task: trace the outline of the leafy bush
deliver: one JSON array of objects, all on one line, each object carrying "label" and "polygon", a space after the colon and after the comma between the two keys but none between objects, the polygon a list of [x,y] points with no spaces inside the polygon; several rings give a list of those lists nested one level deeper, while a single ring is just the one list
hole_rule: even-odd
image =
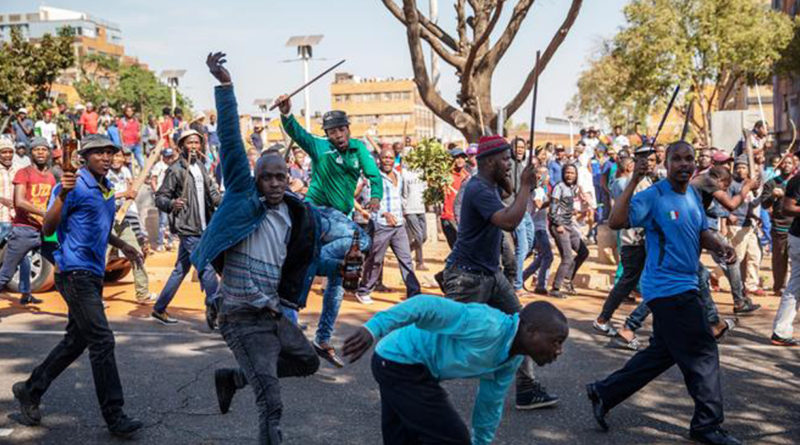
[{"label": "leafy bush", "polygon": [[407,154],[404,158],[404,162],[409,168],[420,171],[422,178],[428,185],[423,197],[426,205],[432,206],[442,204],[444,200],[444,195],[443,190],[452,182],[452,158],[443,145],[434,139],[428,139],[422,141]]}]

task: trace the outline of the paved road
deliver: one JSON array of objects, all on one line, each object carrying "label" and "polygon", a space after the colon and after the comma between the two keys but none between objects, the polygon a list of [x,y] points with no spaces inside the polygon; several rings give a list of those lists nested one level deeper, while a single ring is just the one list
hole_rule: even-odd
[{"label": "paved road", "polygon": [[[130,283],[108,288],[112,324],[117,334],[117,357],[125,390],[127,411],[145,421],[147,427],[139,436],[139,444],[193,444],[254,443],[258,429],[252,395],[248,389],[237,394],[229,414],[219,415],[211,381],[215,367],[235,365],[232,356],[218,335],[203,327],[197,284],[187,282],[176,300],[176,311],[185,321],[176,327],[164,327],[146,319],[147,309],[135,306],[130,300]],[[572,329],[564,354],[555,364],[539,369],[539,376],[549,389],[562,397],[556,408],[530,412],[517,412],[509,395],[496,444],[660,444],[688,442],[686,429],[693,409],[677,369],[672,369],[609,415],[612,431],[604,434],[596,430],[583,389],[585,383],[604,376],[621,366],[631,353],[606,347],[607,339],[592,334],[590,321],[602,305],[603,292],[583,290],[581,296],[554,302],[568,314]],[[88,356],[82,357],[55,382],[43,401],[43,424],[33,428],[18,425],[10,384],[24,378],[61,337],[65,320],[61,306],[54,294],[46,294],[48,301],[39,312],[21,308],[9,299],[0,299],[0,444],[114,444],[103,426],[94,393]],[[800,351],[772,347],[765,341],[778,298],[766,297],[758,300],[767,306],[761,314],[740,321],[742,325],[721,348],[727,428],[749,443],[780,444],[800,443],[800,401],[796,384],[800,376]],[[365,359],[358,363],[339,371],[326,366],[312,378],[282,380],[283,428],[287,444],[380,444],[379,396]],[[381,295],[371,308],[345,301],[336,341],[340,341],[371,313],[399,301],[399,293]],[[458,381],[445,383],[461,413],[468,419],[476,388],[475,382]],[[150,286],[157,291],[172,259],[165,254],[148,262],[156,278]],[[303,320],[314,328],[319,297],[316,293],[311,307]],[[392,262],[387,268],[387,284],[397,287],[400,279]],[[721,311],[730,313],[729,297],[718,296]],[[591,264],[588,273],[607,273],[609,268]],[[624,305],[619,314],[626,315],[633,307]]]}]

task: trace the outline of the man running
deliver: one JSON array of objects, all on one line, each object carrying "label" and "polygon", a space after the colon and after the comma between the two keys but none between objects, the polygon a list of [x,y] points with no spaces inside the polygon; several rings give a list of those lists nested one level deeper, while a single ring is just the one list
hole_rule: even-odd
[{"label": "man running", "polygon": [[647,252],[646,265],[640,282],[643,298],[654,315],[653,332],[649,347],[638,353],[622,368],[603,380],[586,385],[596,421],[604,431],[609,429],[605,417],[607,412],[677,363],[684,376],[687,388],[695,403],[695,411],[690,430],[691,437],[703,443],[733,445],[742,443],[722,430],[723,410],[717,344],[700,300],[698,281],[698,266],[701,248],[706,248],[725,258],[729,265],[737,260],[732,247],[722,242],[710,232],[700,196],[689,184],[695,168],[694,148],[683,141],[671,144],[666,153],[667,179],[634,196],[634,191],[647,170],[646,158],[639,160],[633,177],[614,207],[609,220],[609,227],[616,230],[634,227],[644,227]]},{"label": "man running", "polygon": [[[347,217],[353,209],[356,186],[362,174],[369,180],[371,197],[367,207],[368,211],[375,212],[379,210],[383,192],[382,179],[374,159],[362,141],[350,137],[349,121],[344,111],[334,110],[324,114],[322,127],[327,138],[316,137],[300,125],[291,114],[291,101],[286,94],[276,99],[281,115],[282,124],[288,136],[310,156],[313,176],[304,200],[320,207],[320,211],[330,213],[329,220],[338,222],[332,226],[328,237],[337,237],[336,245],[329,245],[328,249],[340,249],[341,255],[334,255],[343,258],[352,241],[353,230]],[[344,365],[330,342],[344,292],[341,273],[330,273],[323,297],[323,304],[314,346],[320,356],[338,368]],[[368,235],[361,230],[360,238],[367,241]]]},{"label": "man running", "polygon": [[[381,397],[381,422],[384,445],[405,444],[491,444],[502,416],[505,396],[517,370],[525,359],[530,359],[541,367],[556,360],[569,333],[566,317],[552,304],[541,301],[530,303],[517,313],[506,313],[480,303],[464,304],[433,296],[420,295],[377,314],[346,340],[343,350],[351,363],[359,359],[373,344],[378,343],[372,358],[372,374],[378,383]],[[464,423],[440,382],[445,380],[479,378],[479,387],[472,413],[472,432]]]}]

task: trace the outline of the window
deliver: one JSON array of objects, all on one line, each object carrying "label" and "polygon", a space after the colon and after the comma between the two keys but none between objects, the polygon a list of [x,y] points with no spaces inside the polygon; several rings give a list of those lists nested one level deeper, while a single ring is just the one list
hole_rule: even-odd
[{"label": "window", "polygon": [[17,22],[21,21],[21,15],[19,14],[10,14],[9,17],[9,22]]}]

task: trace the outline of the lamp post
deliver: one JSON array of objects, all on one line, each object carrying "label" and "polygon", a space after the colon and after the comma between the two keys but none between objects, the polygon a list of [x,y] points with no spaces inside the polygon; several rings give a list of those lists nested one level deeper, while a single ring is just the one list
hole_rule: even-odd
[{"label": "lamp post", "polygon": [[162,71],[161,76],[162,78],[166,79],[167,84],[171,90],[171,109],[173,114],[177,105],[176,100],[176,91],[179,84],[179,80],[186,72],[186,70],[182,70],[166,70]]},{"label": "lamp post", "polygon": [[272,102],[272,99],[268,98],[263,99],[255,99],[253,103],[256,107],[257,106],[261,114],[261,118],[264,130],[261,136],[266,148],[268,141],[269,130],[267,118],[266,116],[268,109]]},{"label": "lamp post", "polygon": [[[304,82],[307,83],[309,79],[309,62],[312,58],[313,52],[312,48],[318,44],[324,36],[322,35],[310,35],[306,36],[294,36],[290,37],[285,46],[290,47],[296,47],[298,56],[303,63]],[[305,126],[307,131],[311,131],[310,121],[311,117],[310,92],[310,87],[304,90]]]}]

